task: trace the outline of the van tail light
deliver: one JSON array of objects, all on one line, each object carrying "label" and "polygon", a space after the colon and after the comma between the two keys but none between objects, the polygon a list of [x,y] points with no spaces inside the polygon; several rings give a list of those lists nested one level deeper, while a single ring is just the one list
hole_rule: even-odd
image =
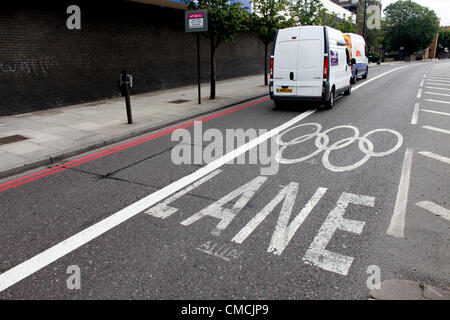
[{"label": "van tail light", "polygon": [[273,79],[273,72],[274,58],[271,58],[270,63],[270,79]]},{"label": "van tail light", "polygon": [[328,57],[324,57],[324,61],[323,74],[323,78],[326,79],[328,78],[329,72],[329,59]]}]

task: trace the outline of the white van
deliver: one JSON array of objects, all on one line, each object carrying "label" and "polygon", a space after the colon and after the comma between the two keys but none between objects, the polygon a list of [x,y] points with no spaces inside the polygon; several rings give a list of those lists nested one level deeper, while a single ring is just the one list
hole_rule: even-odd
[{"label": "white van", "polygon": [[332,109],[336,95],[343,94],[347,95],[351,94],[352,63],[356,63],[351,58],[344,37],[341,31],[325,26],[302,26],[278,30],[275,38],[273,52],[271,59],[270,80],[269,90],[271,98],[278,107],[283,101],[324,101],[326,109]]},{"label": "white van", "polygon": [[350,52],[351,58],[354,58],[356,60],[356,64],[352,66],[352,83],[356,83],[357,79],[361,76],[363,79],[367,79],[368,75],[368,59],[366,55],[366,45],[365,41],[363,37],[357,34],[351,33],[344,33],[343,35]]}]

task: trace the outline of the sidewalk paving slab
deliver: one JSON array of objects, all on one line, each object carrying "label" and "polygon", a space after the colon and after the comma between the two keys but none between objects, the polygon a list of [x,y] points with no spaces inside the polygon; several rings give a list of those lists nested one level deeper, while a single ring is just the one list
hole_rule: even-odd
[{"label": "sidewalk paving slab", "polygon": [[124,140],[180,122],[256,98],[268,95],[268,86],[263,86],[263,74],[256,75],[225,80],[216,82],[216,99],[209,99],[209,83],[202,84],[202,104],[198,105],[197,89],[196,85],[141,94],[131,96],[133,124],[127,124],[126,112],[124,98],[116,98],[10,116],[0,117],[0,138],[15,135],[22,135],[28,139],[0,145],[0,179],[42,166],[51,164],[69,157]]},{"label": "sidewalk paving slab", "polygon": [[369,300],[450,300],[450,291],[445,290],[410,280],[404,280],[394,279],[392,280],[386,280],[381,282],[380,289],[375,289],[369,291]]}]

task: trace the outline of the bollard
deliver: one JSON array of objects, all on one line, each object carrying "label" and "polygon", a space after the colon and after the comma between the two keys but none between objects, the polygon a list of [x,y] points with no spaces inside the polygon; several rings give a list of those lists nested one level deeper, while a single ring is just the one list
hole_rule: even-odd
[{"label": "bollard", "polygon": [[128,89],[132,88],[133,84],[133,80],[131,75],[127,74],[128,73],[124,70],[121,74],[120,79],[120,87],[122,95],[123,96],[125,97],[126,109],[127,114],[128,124],[132,124],[133,123],[132,116],[130,98],[130,90]]}]

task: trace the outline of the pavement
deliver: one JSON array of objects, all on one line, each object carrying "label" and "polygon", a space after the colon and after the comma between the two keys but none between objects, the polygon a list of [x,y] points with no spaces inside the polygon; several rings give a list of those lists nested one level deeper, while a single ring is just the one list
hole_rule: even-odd
[{"label": "pavement", "polygon": [[248,100],[268,94],[268,87],[263,85],[263,75],[255,75],[216,82],[216,99],[209,100],[209,84],[202,84],[202,104],[198,104],[197,86],[190,86],[135,95],[131,96],[133,124],[128,124],[126,114],[124,98],[116,98],[28,113],[4,117],[0,117],[0,138],[18,135],[25,137],[25,140],[0,145],[0,178],[15,174],[41,166],[51,164],[71,156],[136,136],[171,124]]},{"label": "pavement", "polygon": [[444,290],[418,282],[407,280],[395,279],[397,280],[385,280],[380,283],[380,288],[372,289],[369,293],[369,299],[372,300],[450,300],[450,291]]},{"label": "pavement", "polygon": [[[0,180],[0,292],[0,299],[334,299],[446,299],[450,286],[449,250],[450,206],[450,94],[450,62],[426,62],[397,65],[382,65],[372,69],[367,80],[359,79],[350,96],[339,97],[331,111],[307,103],[276,107],[266,96],[204,116],[201,129],[192,125],[194,117],[138,137]],[[282,145],[271,163],[279,169],[269,174],[261,171],[268,166],[259,157],[254,164],[246,157],[241,165],[227,158],[258,149],[263,151],[269,135],[259,135],[224,156],[221,151],[228,150],[227,135],[238,130],[271,130],[281,134],[275,144]],[[195,159],[195,155],[210,156],[212,139],[219,145],[214,163]],[[171,134],[179,126],[185,127],[182,141]],[[81,283],[79,289],[71,285],[77,277]],[[180,164],[181,149],[188,160]]]}]

